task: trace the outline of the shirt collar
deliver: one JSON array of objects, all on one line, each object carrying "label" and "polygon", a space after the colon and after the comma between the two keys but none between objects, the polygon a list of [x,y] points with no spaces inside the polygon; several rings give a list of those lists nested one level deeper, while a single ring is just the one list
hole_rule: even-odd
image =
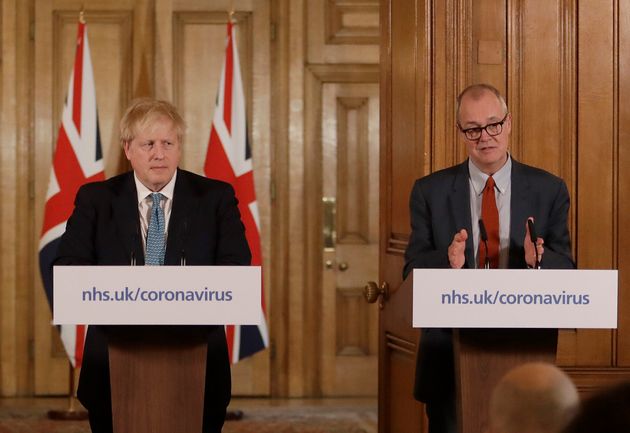
[{"label": "shirt collar", "polygon": [[[506,163],[492,176],[495,182],[496,187],[500,193],[504,194],[509,186],[511,178],[511,172],[512,164],[511,157],[508,153],[508,157]],[[489,175],[484,173],[469,159],[468,161],[469,175],[476,195],[481,195],[482,193]]]},{"label": "shirt collar", "polygon": [[[136,187],[137,193],[137,198],[139,204],[148,196],[154,192],[149,189],[140,181],[135,172],[134,173],[134,179]],[[174,190],[177,174],[177,169],[169,182],[159,191],[165,198],[172,200],[174,195]]]}]

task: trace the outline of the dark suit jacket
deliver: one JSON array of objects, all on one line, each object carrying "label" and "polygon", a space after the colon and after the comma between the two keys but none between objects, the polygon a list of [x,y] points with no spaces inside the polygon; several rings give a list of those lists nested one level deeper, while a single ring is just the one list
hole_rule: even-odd
[{"label": "dark suit jacket", "polygon": [[[251,257],[233,188],[228,184],[178,169],[168,230],[165,265],[179,265],[183,254],[187,265],[250,265]],[[144,264],[143,246],[140,233],[137,194],[132,171],[105,181],[83,185],[77,193],[74,210],[69,220],[60,244],[55,265],[129,265],[134,257],[138,266]],[[107,339],[118,331],[112,327],[90,326],[87,334],[78,392],[79,399],[89,411],[111,414]],[[202,327],[208,341],[208,353],[204,415],[204,426],[222,425],[230,395],[230,370],[224,331],[222,326]],[[162,332],[187,332],[186,327],[161,327],[144,330],[158,334]]]},{"label": "dark suit jacket", "polygon": [[[448,249],[456,232],[463,228],[468,231],[465,254],[465,268],[475,268],[470,205],[468,160],[461,164],[437,172],[416,181],[410,197],[410,207],[412,232],[405,255],[404,278],[415,268],[449,268]],[[523,245],[527,217],[534,217],[538,236],[544,239],[544,252],[541,265],[546,268],[575,268],[571,255],[570,239],[567,224],[569,205],[568,191],[563,180],[543,170],[522,164],[512,159],[510,221],[509,268],[526,268]],[[414,394],[417,400],[425,401],[453,394],[454,380],[453,351],[450,329],[436,329],[423,329],[417,361]]]}]

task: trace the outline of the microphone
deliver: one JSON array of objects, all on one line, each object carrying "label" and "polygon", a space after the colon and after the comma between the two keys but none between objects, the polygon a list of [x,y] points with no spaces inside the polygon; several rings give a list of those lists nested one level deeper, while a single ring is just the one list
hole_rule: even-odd
[{"label": "microphone", "polygon": [[182,230],[179,232],[181,237],[180,237],[182,245],[180,260],[180,265],[182,266],[186,266],[186,261],[185,242],[187,238],[188,232],[188,218],[184,218],[183,222],[182,223]]},{"label": "microphone", "polygon": [[139,236],[137,232],[133,234],[132,239],[132,248],[130,252],[130,265],[132,266],[136,266],[136,257],[135,248],[137,244],[139,237]]},{"label": "microphone", "polygon": [[485,255],[484,268],[489,270],[490,266],[490,261],[488,255],[488,237],[486,229],[482,219],[479,219],[479,227],[481,240],[483,241],[485,249]]},{"label": "microphone", "polygon": [[535,267],[536,269],[540,269],[540,258],[537,247],[537,240],[538,236],[537,236],[534,224],[532,219],[528,217],[527,221],[527,225],[529,230],[530,235],[530,239],[534,246],[535,250]]}]

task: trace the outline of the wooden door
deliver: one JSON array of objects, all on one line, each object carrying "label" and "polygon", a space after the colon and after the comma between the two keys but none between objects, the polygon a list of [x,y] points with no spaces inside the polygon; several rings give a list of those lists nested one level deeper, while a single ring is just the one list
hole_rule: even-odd
[{"label": "wooden door", "polygon": [[[272,141],[274,145],[272,164],[274,196],[274,308],[287,307],[281,314],[275,314],[272,332],[277,349],[274,353],[274,394],[295,397],[318,396],[377,396],[377,311],[361,299],[366,273],[375,279],[378,267],[378,109],[378,0],[351,2],[343,0],[279,0],[272,2],[272,17],[276,31],[272,45],[274,64],[272,80]],[[332,234],[333,225],[337,228],[337,243],[332,240],[325,246],[323,233]]]},{"label": "wooden door", "polygon": [[323,170],[322,183],[324,214],[323,222],[324,230],[322,293],[322,358],[321,387],[323,396],[375,396],[377,389],[377,338],[378,312],[363,301],[363,286],[366,278],[375,280],[378,276],[378,123],[379,116],[378,84],[326,83],[322,90],[322,144]]},{"label": "wooden door", "polygon": [[379,299],[380,316],[379,323],[379,405],[378,420],[380,433],[416,433],[424,431],[425,420],[423,406],[413,399],[413,389],[416,355],[419,332],[411,328],[411,313],[412,295],[409,290],[399,290],[402,280],[403,256],[410,229],[409,220],[408,198],[414,180],[426,173],[427,161],[424,147],[430,113],[425,104],[426,86],[428,75],[425,59],[427,48],[424,29],[426,22],[424,2],[415,0],[381,1],[381,45],[380,192],[380,278],[382,293]]}]

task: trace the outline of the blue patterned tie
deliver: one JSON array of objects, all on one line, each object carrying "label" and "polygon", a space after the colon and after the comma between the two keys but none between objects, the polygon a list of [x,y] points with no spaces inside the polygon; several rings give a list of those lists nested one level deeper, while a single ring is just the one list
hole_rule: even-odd
[{"label": "blue patterned tie", "polygon": [[158,266],[164,264],[165,248],[165,220],[164,211],[160,205],[162,194],[158,193],[152,193],[151,196],[153,203],[151,210],[146,243],[146,265],[153,265]]}]

